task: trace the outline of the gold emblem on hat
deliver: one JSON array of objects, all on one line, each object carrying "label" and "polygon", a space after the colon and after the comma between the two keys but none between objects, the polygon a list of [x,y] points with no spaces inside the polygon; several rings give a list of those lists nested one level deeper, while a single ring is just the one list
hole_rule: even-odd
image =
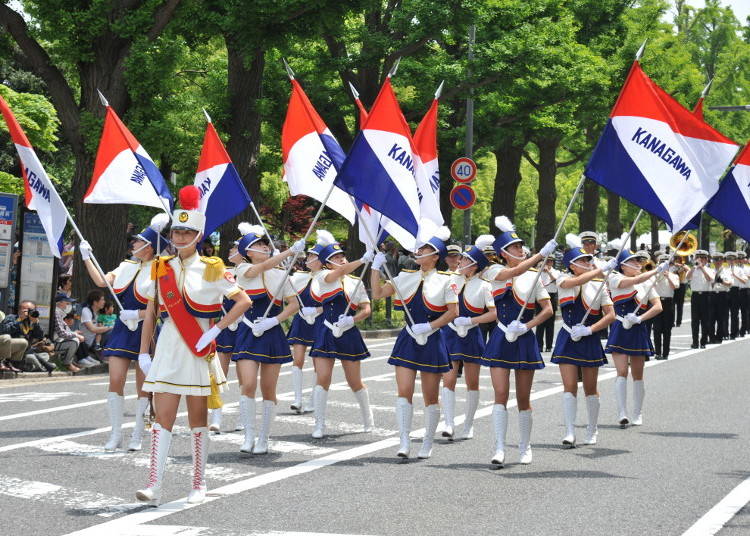
[{"label": "gold emblem on hat", "polygon": [[180,213],[178,217],[179,222],[184,223],[188,221],[189,217],[188,213],[185,211],[184,211]]}]

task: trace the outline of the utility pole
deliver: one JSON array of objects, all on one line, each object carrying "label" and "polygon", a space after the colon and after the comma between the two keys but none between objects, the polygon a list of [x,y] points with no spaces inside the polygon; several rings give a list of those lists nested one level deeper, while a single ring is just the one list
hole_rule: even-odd
[{"label": "utility pole", "polygon": [[[466,126],[465,149],[465,156],[473,160],[473,129],[474,111],[473,90],[470,88],[466,103]],[[472,243],[471,230],[471,208],[464,210],[463,231],[464,246]],[[472,25],[469,30],[468,43],[468,52],[469,68],[467,72],[467,79],[469,78],[472,61],[474,57],[473,48],[475,42],[476,32],[476,25]]]}]

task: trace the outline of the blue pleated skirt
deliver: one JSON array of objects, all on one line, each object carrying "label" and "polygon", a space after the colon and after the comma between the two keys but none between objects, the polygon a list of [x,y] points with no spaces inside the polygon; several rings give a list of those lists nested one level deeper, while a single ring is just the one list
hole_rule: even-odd
[{"label": "blue pleated skirt", "polygon": [[424,346],[418,345],[414,339],[403,329],[398,336],[388,362],[391,365],[404,367],[424,372],[443,373],[451,369],[450,360],[445,342],[445,337],[441,329],[430,336]]},{"label": "blue pleated skirt", "polygon": [[545,367],[538,345],[537,339],[531,329],[512,343],[507,341],[504,332],[495,325],[486,346],[482,359],[483,366],[520,370],[532,370],[541,369]]},{"label": "blue pleated skirt", "polygon": [[220,333],[216,339],[216,346],[217,352],[230,354],[234,351],[234,347],[239,327],[236,331],[232,331],[227,328],[223,329]]},{"label": "blue pleated skirt", "polygon": [[646,324],[639,324],[634,326],[628,330],[624,329],[620,321],[616,320],[610,327],[610,332],[606,347],[604,352],[611,353],[620,353],[633,356],[637,356],[648,357],[654,355],[654,349],[648,333],[648,328]]},{"label": "blue pleated skirt", "polygon": [[599,334],[595,333],[589,336],[583,337],[580,341],[576,342],[572,340],[570,335],[565,329],[560,329],[557,335],[552,354],[551,362],[557,364],[568,364],[583,367],[601,367],[607,363],[607,359],[601,344]]},{"label": "blue pleated skirt", "polygon": [[288,342],[281,326],[277,325],[265,332],[259,337],[255,337],[251,328],[244,323],[240,323],[237,333],[232,356],[233,361],[248,359],[263,363],[276,363],[280,364],[291,362],[292,358]]},{"label": "blue pleated skirt", "polygon": [[323,315],[319,315],[313,325],[308,324],[298,313],[293,319],[291,326],[287,335],[287,340],[288,344],[301,344],[308,347],[313,346],[315,339],[315,334],[317,325],[322,322]]},{"label": "blue pleated skirt", "polygon": [[141,338],[142,322],[138,323],[138,327],[135,331],[131,331],[118,317],[114,326],[107,339],[105,347],[102,350],[102,356],[107,357],[113,356],[125,358],[133,360],[137,360],[139,354]]},{"label": "blue pleated skirt", "polygon": [[467,332],[466,336],[462,338],[451,328],[446,326],[444,330],[444,335],[449,357],[452,361],[463,361],[469,363],[474,363],[481,364],[485,348],[485,343],[483,333],[480,326],[475,326]]},{"label": "blue pleated skirt", "polygon": [[360,333],[359,329],[355,326],[343,333],[341,337],[336,338],[328,327],[322,322],[316,324],[315,341],[309,355],[315,358],[324,358],[337,359],[351,361],[357,361],[362,360],[370,356],[369,352]]}]

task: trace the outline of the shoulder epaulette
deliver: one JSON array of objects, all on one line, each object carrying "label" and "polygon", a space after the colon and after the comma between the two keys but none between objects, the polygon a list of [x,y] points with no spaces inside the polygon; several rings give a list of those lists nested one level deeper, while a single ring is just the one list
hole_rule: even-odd
[{"label": "shoulder epaulette", "polygon": [[536,272],[540,271],[536,268],[529,268],[528,272],[529,271],[532,272]]},{"label": "shoulder epaulette", "polygon": [[600,282],[604,282],[604,279],[602,278],[594,278],[590,281]]},{"label": "shoulder epaulette", "polygon": [[153,261],[151,265],[151,280],[155,280],[167,274],[166,267],[167,262],[176,256],[173,255],[171,256],[162,256],[156,257]]},{"label": "shoulder epaulette", "polygon": [[405,269],[401,269],[401,272],[411,273],[415,273],[419,270],[409,269],[403,268]]},{"label": "shoulder epaulette", "polygon": [[447,275],[456,275],[457,273],[458,272],[450,271],[442,271],[438,270],[439,275],[440,274]]},{"label": "shoulder epaulette", "polygon": [[216,281],[222,278],[226,269],[222,259],[218,257],[207,257],[201,256],[199,260],[206,265],[204,271],[203,278],[205,281],[212,282]]}]

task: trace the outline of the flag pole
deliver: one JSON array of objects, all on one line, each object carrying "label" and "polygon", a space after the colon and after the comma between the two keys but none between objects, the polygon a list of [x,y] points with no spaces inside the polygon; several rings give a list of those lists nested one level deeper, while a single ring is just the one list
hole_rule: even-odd
[{"label": "flag pole", "polygon": [[[586,177],[582,173],[577,186],[569,202],[565,212],[560,221],[552,239],[556,241],[563,227],[566,220],[569,215],[583,185]],[[534,293],[541,276],[542,270],[538,270],[531,288],[521,306],[516,321],[519,321],[524,311],[526,306]],[[543,258],[542,264],[544,265],[549,257],[549,254]],[[514,341],[516,339],[512,336],[511,337]],[[510,339],[507,339],[511,342],[514,342]],[[508,335],[506,331],[506,339]]]}]

